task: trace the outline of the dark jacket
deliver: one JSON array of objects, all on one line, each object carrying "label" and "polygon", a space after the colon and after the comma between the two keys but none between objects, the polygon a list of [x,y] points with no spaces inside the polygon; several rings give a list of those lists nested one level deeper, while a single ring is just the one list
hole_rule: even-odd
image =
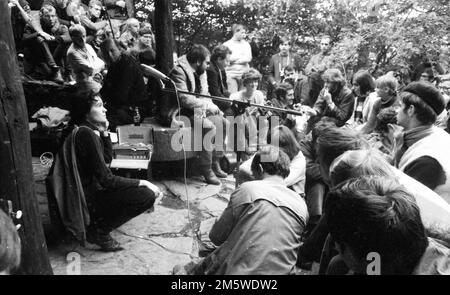
[{"label": "dark jacket", "polygon": [[[272,114],[272,116],[277,116],[279,120],[279,124],[285,126],[290,129],[294,128],[296,124],[296,122],[294,118],[285,112],[279,111],[270,111]],[[288,106],[286,106],[281,102],[277,99],[275,98],[270,101],[270,105],[278,108],[292,110],[292,108]]]},{"label": "dark jacket", "polygon": [[324,94],[324,90],[321,91],[317,100],[315,104],[314,103],[314,108],[317,112],[319,117],[323,117],[325,116],[337,119],[337,126],[343,126],[347,120],[349,120],[352,115],[354,108],[354,96],[351,90],[345,86],[344,86],[331,94],[332,100],[335,105],[334,109],[330,109],[328,105],[323,98]]},{"label": "dark jacket", "polygon": [[[207,70],[207,77],[209,93],[213,96],[223,97],[228,98],[230,95],[227,88],[227,78],[225,69],[220,69],[216,63],[212,62]],[[223,111],[230,107],[230,104],[226,102],[220,102],[216,101],[217,106]]]},{"label": "dark jacket", "polygon": [[101,94],[110,105],[114,107],[133,106],[139,105],[144,101],[148,100],[148,95],[141,68],[140,67],[133,57],[126,53],[122,53],[118,61],[111,64],[108,69],[108,72],[104,80],[104,84],[101,90]]},{"label": "dark jacket", "polygon": [[314,145],[312,141],[310,140],[305,139],[305,140],[300,141],[300,149],[304,156],[306,161],[306,182],[309,184],[313,182],[322,181],[324,181],[323,180],[318,162],[316,161],[317,157],[315,151]]}]

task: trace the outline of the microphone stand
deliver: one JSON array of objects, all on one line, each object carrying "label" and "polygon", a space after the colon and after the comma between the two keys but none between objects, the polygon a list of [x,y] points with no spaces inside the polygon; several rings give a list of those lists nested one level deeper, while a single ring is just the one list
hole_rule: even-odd
[{"label": "microphone stand", "polygon": [[107,19],[110,27],[111,28],[111,32],[114,40],[116,41],[116,39],[113,27],[111,21],[109,14],[107,10],[107,6],[106,5],[105,0],[102,0],[102,3],[105,8],[106,16]]},{"label": "microphone stand", "polygon": [[192,96],[209,98],[216,101],[234,103],[239,103],[246,106],[253,106],[259,108],[275,111],[279,112],[283,112],[289,114],[300,116],[304,115],[304,112],[302,112],[294,110],[284,109],[276,107],[263,105],[252,103],[247,103],[239,101],[237,101],[222,97],[207,95],[203,94],[199,94],[191,92],[180,90],[176,88],[174,83],[172,83],[175,88],[176,89],[164,88],[160,89],[165,92],[171,93],[175,93],[177,95],[181,93],[182,94],[192,95]]}]

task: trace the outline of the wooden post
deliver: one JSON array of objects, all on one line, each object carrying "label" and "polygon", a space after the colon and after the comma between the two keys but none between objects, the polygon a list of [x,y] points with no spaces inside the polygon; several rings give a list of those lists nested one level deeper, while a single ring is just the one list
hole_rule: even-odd
[{"label": "wooden post", "polygon": [[156,68],[167,75],[173,66],[173,34],[172,11],[172,0],[155,0],[155,11],[154,15],[155,31],[156,53]]},{"label": "wooden post", "polygon": [[53,274],[50,264],[40,216],[37,201],[34,194],[31,149],[28,122],[28,115],[17,60],[11,25],[10,12],[7,0],[0,0],[0,176],[0,198],[12,201],[14,211],[21,210],[24,216],[17,221],[23,226],[19,229],[22,245],[22,259],[19,274]]}]

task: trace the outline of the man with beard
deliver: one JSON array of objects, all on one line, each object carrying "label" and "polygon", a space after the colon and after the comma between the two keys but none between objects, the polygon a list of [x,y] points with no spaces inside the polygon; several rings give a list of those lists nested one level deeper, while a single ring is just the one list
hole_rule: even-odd
[{"label": "man with beard", "polygon": [[354,96],[351,90],[345,86],[345,79],[342,74],[338,69],[328,69],[322,76],[324,83],[324,87],[321,91],[317,100],[313,108],[309,108],[308,112],[312,118],[309,121],[308,130],[311,130],[315,123],[323,117],[328,117],[336,119],[336,124],[338,127],[343,126],[353,113],[354,105]]},{"label": "man with beard", "polygon": [[[202,130],[202,143],[201,147],[195,147],[199,155],[199,160],[200,172],[205,179],[206,183],[217,185],[222,184],[217,177],[226,177],[226,174],[217,169],[218,163],[218,159],[215,157],[213,166],[213,153],[211,152],[213,143],[207,140],[203,140],[205,135],[214,140],[215,148],[224,144],[216,142],[222,140],[218,132],[225,132],[226,128],[226,122],[222,115],[217,105],[213,103],[211,99],[184,94],[179,94],[178,97],[181,109],[180,115],[184,116],[189,119],[190,126],[201,126]],[[210,63],[210,53],[208,49],[202,45],[194,45],[188,53],[180,57],[169,75],[179,90],[191,92],[200,94],[209,95],[206,70]],[[160,114],[165,122],[170,124],[177,114],[178,108],[177,98],[170,95],[167,99],[163,99]],[[193,141],[199,141],[197,138]],[[218,134],[216,137],[216,130]]]}]

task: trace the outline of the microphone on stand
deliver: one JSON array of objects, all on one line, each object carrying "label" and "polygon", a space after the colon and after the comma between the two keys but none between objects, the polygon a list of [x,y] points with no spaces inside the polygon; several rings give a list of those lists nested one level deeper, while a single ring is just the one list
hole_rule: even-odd
[{"label": "microphone on stand", "polygon": [[161,72],[152,67],[145,64],[141,64],[141,68],[146,75],[151,76],[157,79],[159,79],[166,82],[171,82],[172,80],[167,76]]}]

